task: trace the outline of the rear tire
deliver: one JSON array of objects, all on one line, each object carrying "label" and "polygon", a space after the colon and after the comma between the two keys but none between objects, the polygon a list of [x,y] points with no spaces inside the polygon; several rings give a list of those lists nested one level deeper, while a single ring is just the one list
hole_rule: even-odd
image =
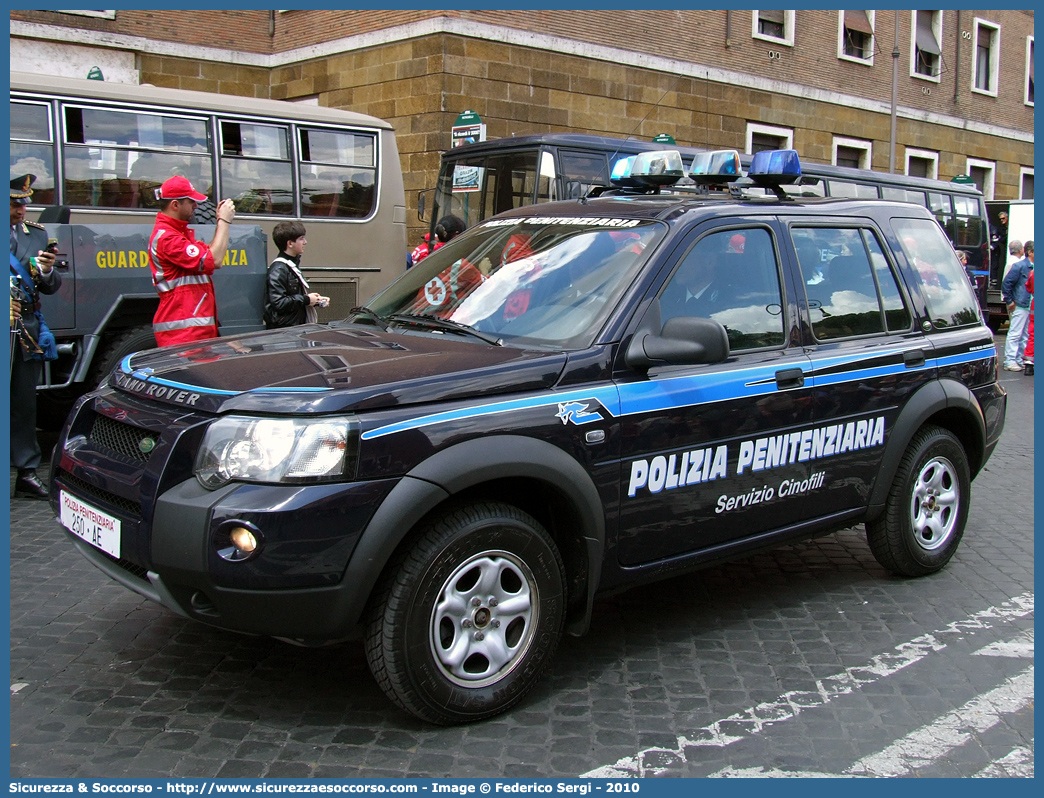
[{"label": "rear tire", "polygon": [[937,426],[925,426],[915,435],[902,458],[887,499],[885,512],[877,519],[866,524],[868,542],[874,556],[883,567],[899,575],[911,577],[926,575],[941,570],[956,552],[964,532],[970,499],[970,470],[965,452],[959,440],[949,431]]},{"label": "rear tire", "polygon": [[497,503],[478,503],[455,508],[428,525],[411,546],[391,562],[374,596],[367,618],[366,655],[373,675],[388,697],[401,708],[428,722],[445,725],[479,720],[503,712],[520,701],[539,679],[552,658],[562,633],[566,601],[562,560],[553,540],[536,520],[513,506]]}]

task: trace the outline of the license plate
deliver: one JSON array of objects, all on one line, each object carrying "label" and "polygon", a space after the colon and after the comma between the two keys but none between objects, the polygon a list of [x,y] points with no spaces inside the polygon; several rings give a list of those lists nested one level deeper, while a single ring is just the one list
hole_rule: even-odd
[{"label": "license plate", "polygon": [[63,491],[60,491],[60,522],[71,532],[87,542],[118,559],[120,555],[121,521],[79,500]]}]

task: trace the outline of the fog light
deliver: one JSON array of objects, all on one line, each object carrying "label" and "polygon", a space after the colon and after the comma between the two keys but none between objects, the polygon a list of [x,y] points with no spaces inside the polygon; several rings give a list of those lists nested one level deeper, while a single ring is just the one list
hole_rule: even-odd
[{"label": "fog light", "polygon": [[230,534],[230,541],[239,551],[246,555],[253,553],[257,547],[257,541],[254,535],[244,527],[240,526],[234,528]]},{"label": "fog light", "polygon": [[213,545],[219,557],[230,562],[240,562],[252,559],[258,556],[264,547],[264,538],[257,526],[242,520],[227,520],[220,524],[213,534]]}]

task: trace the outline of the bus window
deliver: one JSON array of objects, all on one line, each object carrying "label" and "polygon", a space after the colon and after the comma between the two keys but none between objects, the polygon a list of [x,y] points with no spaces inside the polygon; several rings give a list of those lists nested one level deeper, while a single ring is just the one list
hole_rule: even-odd
[{"label": "bus window", "polygon": [[953,241],[955,237],[953,211],[951,200],[951,196],[947,194],[929,192],[928,196],[929,200],[929,208],[935,216],[937,220],[944,230],[948,238]]},{"label": "bus window", "polygon": [[986,237],[985,224],[980,206],[981,200],[977,197],[955,195],[952,197],[955,213],[955,234],[952,240],[955,246],[974,248],[982,244]]},{"label": "bus window", "polygon": [[374,213],[376,197],[376,136],[368,133],[303,128],[299,130],[301,159],[300,171],[302,216],[365,218]]},{"label": "bus window", "polygon": [[842,181],[830,180],[828,184],[830,196],[837,197],[864,198],[878,198],[877,187]]},{"label": "bus window", "polygon": [[177,174],[187,177],[197,189],[209,195],[213,193],[213,179],[208,144],[207,123],[204,119],[88,107],[65,106],[64,111],[65,148],[63,165],[65,204],[95,207],[135,208],[155,206],[154,189],[168,177]]},{"label": "bus window", "polygon": [[25,174],[34,174],[37,178],[33,186],[33,203],[42,205],[55,204],[55,178],[53,141],[48,106],[43,104],[11,102],[10,107],[10,175],[16,177]]},{"label": "bus window", "polygon": [[577,199],[587,194],[592,187],[608,185],[608,174],[607,161],[604,154],[598,153],[587,153],[576,151],[559,150],[559,159],[561,172],[564,183],[565,199]]},{"label": "bus window", "polygon": [[881,186],[882,198],[889,200],[914,203],[927,208],[927,201],[925,193],[921,191],[897,187],[887,186]]},{"label": "bus window", "polygon": [[234,199],[237,211],[245,213],[274,213],[283,215],[295,213],[292,179],[292,165],[289,158],[288,139],[288,128],[283,126],[224,121],[220,122],[221,142],[221,184],[223,196]]}]

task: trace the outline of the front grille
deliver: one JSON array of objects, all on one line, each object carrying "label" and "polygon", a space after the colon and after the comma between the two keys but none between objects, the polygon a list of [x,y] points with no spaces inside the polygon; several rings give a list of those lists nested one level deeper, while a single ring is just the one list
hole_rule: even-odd
[{"label": "front grille", "polygon": [[106,552],[96,549],[96,553],[119,567],[130,575],[139,580],[148,584],[151,584],[148,579],[147,574],[147,569],[129,561],[123,558],[116,559]]},{"label": "front grille", "polygon": [[106,452],[131,462],[143,464],[147,463],[159,439],[159,434],[116,421],[101,415],[96,415],[88,438],[94,446]]},{"label": "front grille", "polygon": [[125,498],[99,488],[59,468],[57,475],[61,480],[80,495],[93,498],[111,505],[136,518],[140,518],[142,514],[140,503]]}]

